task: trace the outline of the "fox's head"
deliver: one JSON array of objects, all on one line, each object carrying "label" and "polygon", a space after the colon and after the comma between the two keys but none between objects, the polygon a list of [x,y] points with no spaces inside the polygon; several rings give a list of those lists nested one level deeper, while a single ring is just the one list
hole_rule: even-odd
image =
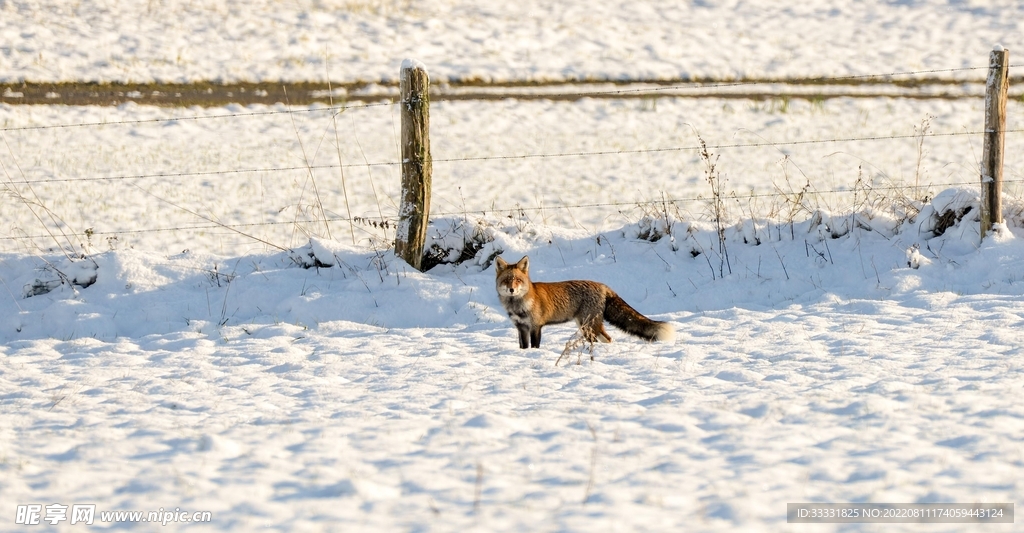
[{"label": "fox's head", "polygon": [[525,256],[515,264],[510,265],[500,257],[496,257],[496,287],[500,296],[511,296],[516,297],[523,296],[529,288],[530,283],[528,271],[529,265],[529,258]]}]

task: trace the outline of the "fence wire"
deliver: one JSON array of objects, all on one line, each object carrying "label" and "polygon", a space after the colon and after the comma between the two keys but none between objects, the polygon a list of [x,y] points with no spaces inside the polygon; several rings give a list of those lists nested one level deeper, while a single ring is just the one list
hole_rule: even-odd
[{"label": "fence wire", "polygon": [[[156,124],[184,121],[200,121],[220,119],[238,119],[276,115],[292,115],[330,112],[336,115],[351,110],[395,106],[396,102],[324,106],[313,105],[302,109],[287,109],[148,119],[7,127],[0,128],[0,132]],[[355,168],[400,166],[402,161],[381,161],[347,164],[331,164],[184,172],[171,172],[109,176],[85,176],[66,178],[7,180],[9,185],[29,185],[52,183],[91,182],[199,177],[256,173],[275,173]],[[954,132],[918,132],[914,134],[755,142],[708,145],[708,150],[719,150],[861,142],[872,142],[943,137],[983,135],[985,131],[958,131]],[[677,152],[700,152],[703,148],[698,145],[643,149],[499,155],[431,159],[433,163],[463,163],[575,157],[598,157]],[[112,231],[63,232],[68,237],[110,236],[180,231],[195,231],[224,229],[234,231],[244,228],[287,226],[312,222],[292,221],[226,224],[217,223],[155,228],[128,229]],[[792,83],[785,80],[751,80],[745,81],[714,83],[696,81],[666,86],[572,93],[577,96],[639,93],[649,93],[653,96],[666,91],[685,88],[713,88]],[[464,216],[477,213],[529,212],[568,209],[640,207],[644,202],[628,201],[525,207],[518,205],[505,208],[492,207],[484,211],[467,210],[431,213],[432,217]],[[797,81],[804,84],[848,83],[854,81],[984,70],[989,66],[969,67],[890,72],[875,74],[811,78]],[[914,187],[906,186],[851,188],[808,191],[816,194],[849,194],[915,188],[978,186],[977,182],[958,182]],[[794,196],[800,192],[752,192],[748,194],[731,194],[728,199],[784,198]],[[707,201],[706,195],[655,199],[645,203],[660,204],[680,204]],[[351,222],[364,223],[372,219],[365,217],[326,217],[316,223]],[[52,235],[23,235],[0,237],[4,241],[48,238]],[[382,216],[371,218],[383,224],[396,224],[399,218]],[[1009,129],[1006,134],[1023,133],[1024,129]],[[1024,180],[1004,180],[1004,183],[1020,183]],[[1012,69],[1024,65],[1011,65]]]},{"label": "fence wire", "polygon": [[[61,232],[61,235],[68,237],[85,237],[129,235],[181,231],[195,231],[223,229],[232,231],[247,228],[290,226],[312,223],[352,222],[362,224],[376,224],[393,228],[400,221],[397,216],[351,217],[332,216],[321,220],[282,221],[247,223],[215,223],[195,225],[152,228],[129,229],[112,231]],[[624,207],[639,208],[646,204],[670,204],[674,205],[709,201],[709,196],[700,195],[696,196],[658,198],[647,201],[604,202],[580,204],[564,204],[530,207],[518,205],[505,207],[492,207],[485,210],[470,210],[431,212],[431,218],[458,217],[474,216],[478,214],[498,213],[535,212],[568,209],[604,208],[609,207],[620,208]],[[928,190],[938,187],[979,187],[979,181],[964,182],[936,183],[918,186],[867,186],[860,188],[831,189],[827,190],[810,189],[805,193],[817,195],[867,194],[873,191],[918,190]],[[801,194],[800,190],[789,192],[765,192],[745,194],[731,193],[725,196],[725,200],[742,200],[766,198],[791,198]],[[27,239],[45,239],[53,236],[46,234],[0,237],[0,241],[11,241]],[[1003,180],[1003,184],[1024,183],[1024,179],[1017,180]]]},{"label": "fence wire", "polygon": [[[329,164],[218,170],[109,176],[83,176],[71,178],[47,178],[32,180],[8,180],[7,184],[20,185],[29,185],[55,183],[137,180],[159,178],[205,177],[220,175],[234,175],[252,173],[274,173],[376,167],[393,167],[402,165],[402,161],[385,161],[345,164]],[[785,141],[768,141],[707,145],[707,149],[712,150],[776,147],[857,142],[871,142],[928,138],[983,135],[985,131],[961,131],[957,132],[920,133],[883,136],[850,137]],[[698,152],[704,148],[695,144],[689,146],[626,150],[589,151],[448,158],[431,158],[432,163],[456,163],[522,160],[575,157],[595,157],[693,151]],[[1024,128],[1007,129],[1004,133],[1013,134],[1024,133]]]},{"label": "fence wire", "polygon": [[[623,89],[584,91],[563,94],[563,96],[579,97],[616,95],[623,94],[649,93],[653,96],[672,90],[699,88],[706,89],[764,85],[794,84],[801,85],[815,85],[844,84],[856,81],[875,79],[890,81],[894,78],[969,71],[987,70],[989,66],[975,66],[951,68],[918,70],[914,71],[896,71],[883,73],[798,79],[758,80],[745,80],[726,82],[713,82],[697,80],[654,87]],[[329,111],[340,113],[351,110],[397,105],[395,101],[375,103],[348,103],[341,105],[319,106],[313,105],[306,109],[290,109],[200,116],[76,123],[30,126],[3,127],[0,131],[7,132],[34,130],[134,125],[183,121],[193,121],[253,117],[286,114],[297,114]],[[580,83],[597,84],[604,83],[618,83],[614,80],[596,81],[577,82]],[[653,80],[634,82],[640,84],[656,84],[661,82]],[[392,99],[394,95],[382,94],[380,99]],[[947,80],[951,83],[964,83],[970,81],[960,80]],[[1010,65],[1010,69],[1024,65]]]},{"label": "fence wire", "polygon": [[[913,76],[968,71],[989,70],[988,66],[949,68],[911,71],[898,71],[886,73],[829,77],[818,77],[801,79],[755,80],[745,80],[730,82],[719,82],[697,81],[655,87],[602,91],[589,91],[569,94],[569,96],[600,96],[646,92],[656,93],[677,90],[698,88],[702,89],[725,88],[764,85],[814,85],[847,84],[851,82],[875,79],[892,81],[895,77]],[[951,83],[967,83],[969,80],[942,80]],[[1010,68],[1019,67],[1024,65],[1010,65]],[[985,80],[977,80],[978,84]]]},{"label": "fence wire", "polygon": [[290,115],[329,112],[339,114],[346,111],[395,105],[394,101],[384,103],[358,104],[336,106],[318,106],[314,105],[303,109],[290,109],[263,111],[256,111],[244,113],[231,113],[211,115],[128,120],[116,121],[92,122],[47,125],[10,127],[0,128],[0,132],[11,132],[33,130],[64,129],[129,125],[138,125],[177,122],[198,121],[221,119],[248,118],[276,115]]}]

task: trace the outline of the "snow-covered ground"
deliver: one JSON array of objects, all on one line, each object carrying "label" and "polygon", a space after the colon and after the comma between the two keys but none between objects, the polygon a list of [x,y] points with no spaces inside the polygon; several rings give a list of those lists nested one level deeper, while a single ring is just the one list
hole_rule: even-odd
[{"label": "snow-covered ground", "polygon": [[[993,0],[896,0],[880,2],[747,0],[675,2],[604,0],[581,2],[542,0],[497,3],[487,0],[251,0],[247,2],[175,0],[120,1],[0,0],[0,81],[150,81],[183,82],[200,80],[249,81],[307,80],[376,81],[397,78],[399,65],[405,57],[417,57],[431,67],[435,79],[477,79],[487,81],[590,79],[643,79],[811,77],[986,66],[987,53],[997,42],[1014,51],[1024,43],[1024,6],[1020,2]],[[943,77],[978,79],[978,72],[942,73]]]},{"label": "snow-covered ground", "polygon": [[[432,242],[458,252],[466,239],[482,248],[467,262],[414,272],[387,250],[398,192],[397,111],[391,104],[352,108],[336,116],[324,107],[200,108],[0,106],[0,413],[0,530],[44,529],[15,524],[18,505],[95,504],[97,527],[104,511],[210,511],[210,523],[173,525],[197,530],[366,531],[563,531],[878,530],[878,525],[786,526],[787,502],[1007,502],[1024,505],[1024,365],[1020,361],[1024,315],[1021,134],[1007,134],[1007,225],[981,243],[976,223],[981,100],[840,99],[817,102],[717,99],[437,102],[431,108],[434,185]],[[376,80],[391,78],[404,57],[420,57],[436,78],[531,79],[710,76],[805,77],[983,66],[994,41],[1018,50],[1022,6],[993,2],[697,2],[668,7],[638,2],[539,3],[331,1],[69,3],[0,0],[0,79],[133,81],[213,79]],[[497,252],[510,261],[529,253],[535,280],[590,278],[609,284],[639,311],[677,326],[675,344],[647,344],[612,329],[613,344],[570,350],[573,326],[549,326],[540,349],[522,350],[494,292],[491,259]],[[726,196],[725,254],[719,247],[695,131],[713,147]],[[1016,525],[886,525],[886,531],[1013,531]],[[1016,130],[1022,105],[1011,102],[1009,129]],[[940,74],[979,78],[979,70]]]},{"label": "snow-covered ground", "polygon": [[[924,214],[895,233],[893,221],[880,217],[836,240],[823,225],[761,228],[762,245],[743,244],[741,231],[729,231],[728,254],[733,274],[720,279],[714,232],[678,222],[672,236],[653,243],[638,239],[636,225],[603,236],[532,225],[483,228],[489,243],[476,261],[417,274],[392,256],[319,239],[295,252],[223,257],[194,252],[171,255],[131,249],[99,253],[73,266],[54,260],[64,273],[96,273],[95,284],[22,299],[20,288],[57,278],[29,254],[1,258],[7,294],[2,305],[0,380],[5,405],[1,493],[13,521],[13,503],[95,503],[99,510],[211,510],[214,521],[199,529],[360,530],[660,530],[782,529],[789,502],[1013,502],[1019,507],[1024,465],[1021,342],[1024,240],[1003,230],[978,249],[976,223],[969,217],[932,240]],[[549,325],[542,349],[521,351],[493,290],[493,269],[480,264],[497,249],[511,260],[529,252],[536,279],[588,278],[607,282],[641,311],[676,324],[679,340],[674,345],[645,344],[613,331],[615,342],[588,352],[574,349],[556,366],[574,328]],[[964,525],[937,525],[927,531],[963,531]],[[304,269],[312,254],[328,267]],[[983,526],[983,530],[1008,531],[1014,526]],[[921,531],[904,524],[886,530]]]}]

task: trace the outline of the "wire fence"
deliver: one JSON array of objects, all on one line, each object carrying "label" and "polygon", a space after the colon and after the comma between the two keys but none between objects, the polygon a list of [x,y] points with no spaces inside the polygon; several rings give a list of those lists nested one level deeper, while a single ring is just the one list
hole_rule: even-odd
[{"label": "wire fence", "polygon": [[[48,178],[33,180],[8,180],[8,184],[21,185],[99,181],[116,181],[161,178],[202,177],[257,173],[272,173],[317,170],[330,170],[372,167],[399,167],[403,163],[397,160],[344,164],[326,164],[274,167],[264,167],[169,173],[134,174],[111,176],[85,176],[70,178]],[[675,152],[698,152],[704,148],[698,145],[689,145],[661,148],[521,154],[450,158],[432,158],[433,163],[460,163],[578,157],[582,158]],[[901,140],[944,137],[979,136],[985,131],[934,132],[894,135],[778,141],[720,144],[710,144],[705,147],[714,150],[773,147]],[[1006,129],[1007,134],[1024,133],[1024,129]],[[584,207],[580,205],[567,205],[566,207]]]},{"label": "wire fence", "polygon": [[370,103],[339,106],[312,106],[307,109],[279,109],[275,110],[226,113],[206,116],[185,116],[166,118],[142,119],[111,121],[72,123],[10,127],[0,128],[0,132],[11,132],[35,130],[64,129],[115,126],[132,126],[149,124],[214,120],[261,117],[262,116],[305,114],[323,112],[327,111],[337,113],[356,109],[393,106],[394,102]]},{"label": "wire fence", "polygon": [[[434,158],[432,163],[459,165],[573,158],[591,159],[596,158],[642,156],[688,152],[696,155],[705,149],[716,151],[882,142],[981,136],[983,130],[933,131],[924,130],[911,133],[884,135],[857,135],[768,141],[697,144],[605,150],[575,150],[529,153],[500,153],[477,156]],[[124,182],[137,188],[142,181],[163,183],[168,180],[199,179],[221,176],[268,176],[299,173],[313,174],[319,171],[349,171],[377,168],[397,169],[403,162],[396,158],[344,164],[339,156],[339,163],[241,167],[173,172],[127,173],[112,175],[79,175],[27,178],[16,163],[3,165],[6,190],[21,201],[45,203],[44,199],[31,200],[21,189],[52,184]],[[18,153],[10,145],[8,137],[25,133],[125,126],[133,127],[220,120],[238,121],[250,118],[312,116],[336,120],[342,115],[366,109],[391,110],[392,116],[397,102],[380,102],[337,105],[316,105],[300,109],[282,106],[276,109],[220,112],[203,115],[0,127],[11,161],[17,163]],[[174,225],[163,227],[127,227],[94,231],[74,231],[62,227],[63,235],[84,238],[141,235],[166,232],[194,232],[294,226],[298,220],[222,221],[196,213],[199,209],[182,208],[207,223]],[[525,212],[584,209],[630,208],[639,204],[635,201],[560,202],[543,206],[491,205],[484,209],[439,209],[430,214],[436,217],[464,215],[469,212]],[[933,76],[940,74],[985,70],[988,66],[922,70],[835,77],[810,78],[803,83],[835,84],[872,80],[891,80],[898,77]],[[598,94],[619,95],[641,92],[654,98],[662,97],[666,91],[688,87],[718,88],[775,83],[779,81],[754,80],[750,81],[711,83],[697,81],[660,87],[629,88],[604,91],[582,91],[575,94],[581,97]],[[368,217],[332,214],[321,208],[319,220],[305,221],[317,223],[366,222]],[[732,194],[733,199],[784,198],[794,191],[761,190]],[[705,201],[706,195],[691,194],[660,197],[652,203],[684,204]],[[45,239],[53,236],[18,230],[0,238],[3,242]],[[854,187],[826,187],[814,190],[815,194],[845,195],[865,190]],[[928,187],[977,186],[977,179],[928,183]],[[385,215],[379,201],[373,225],[395,224],[397,216]],[[871,185],[871,191],[906,189],[906,185]],[[438,203],[449,205],[465,204],[464,199],[444,198]],[[1006,134],[1021,134],[1024,129],[1007,129]],[[1007,180],[1006,183],[1020,183],[1024,180]]]},{"label": "wire fence", "polygon": [[[498,97],[555,96],[574,99],[593,97],[623,97],[633,95],[641,97],[657,97],[669,92],[693,89],[711,90],[716,89],[787,85],[792,86],[829,86],[870,83],[919,85],[926,84],[957,85],[967,83],[984,84],[984,78],[966,79],[951,77],[934,77],[940,74],[985,71],[987,66],[965,67],[903,71],[856,75],[774,79],[748,79],[732,80],[698,79],[681,81],[663,80],[585,80],[561,83],[489,84],[447,82],[434,88],[439,94],[440,100],[445,100],[448,95],[458,95],[458,89],[467,90],[483,88],[492,91]],[[341,105],[335,105],[331,95],[329,106],[315,105],[309,110],[286,109],[241,113],[228,113],[202,117],[187,116],[171,118],[75,123],[0,128],[4,132],[40,129],[55,129],[123,125],[139,125],[147,123],[220,119],[286,114],[302,114],[326,109],[341,112],[351,109],[387,106],[396,104],[397,88],[384,85],[383,92],[354,95],[338,94],[338,100],[359,96],[358,100],[349,100]],[[560,87],[607,85],[637,85],[641,87],[544,92],[543,87]],[[472,93],[477,99],[487,93]],[[527,91],[510,92],[519,88]],[[1022,65],[1009,65],[1014,68]]]},{"label": "wire fence", "polygon": [[[292,221],[202,224],[179,226],[108,231],[66,232],[64,235],[78,237],[96,237],[167,232],[213,230],[234,230],[252,228],[293,225]],[[559,209],[612,208],[635,207],[639,204],[636,200],[635,201],[607,202],[539,207],[519,206],[490,210],[486,212],[530,212]],[[906,190],[906,186],[873,186],[866,189],[839,189],[813,190],[816,195],[840,194],[864,194],[870,192]],[[658,198],[650,202],[657,204],[681,204],[708,201],[708,196],[671,197]],[[741,195],[733,194],[729,197],[738,200],[757,198],[775,198],[793,195],[797,193],[774,192]],[[459,217],[477,213],[473,211],[440,211],[431,214],[436,217]],[[943,187],[959,187],[976,186],[978,183],[951,182],[949,183],[929,183],[926,188]],[[358,217],[332,216],[326,218],[325,222],[364,222],[366,218]],[[39,239],[51,238],[48,234],[25,235],[16,236],[1,236],[0,240]],[[374,222],[382,220],[393,225],[400,220],[396,217],[374,218]],[[1024,184],[1024,179],[1003,181],[1008,184]]]}]

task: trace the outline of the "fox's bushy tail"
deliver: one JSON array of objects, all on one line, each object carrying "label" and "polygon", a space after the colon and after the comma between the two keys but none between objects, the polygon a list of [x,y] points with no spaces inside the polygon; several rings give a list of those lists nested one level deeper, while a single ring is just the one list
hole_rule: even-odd
[{"label": "fox's bushy tail", "polygon": [[607,297],[604,312],[604,319],[622,331],[648,341],[671,342],[675,341],[675,331],[671,323],[651,320],[634,309],[620,297],[616,294],[612,294]]}]

